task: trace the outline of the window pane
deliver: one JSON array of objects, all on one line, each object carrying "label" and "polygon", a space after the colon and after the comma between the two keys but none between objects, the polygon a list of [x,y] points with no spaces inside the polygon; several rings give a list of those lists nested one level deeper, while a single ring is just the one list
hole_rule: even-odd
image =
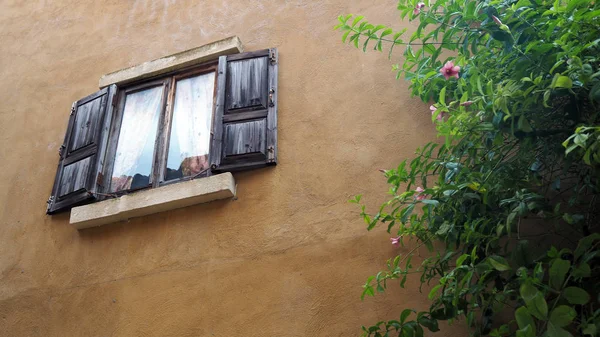
[{"label": "window pane", "polygon": [[210,73],[180,80],[176,82],[175,94],[167,163],[166,180],[170,180],[184,177],[193,176],[207,169],[209,165],[208,158],[212,117],[215,73]]},{"label": "window pane", "polygon": [[160,86],[129,94],[126,97],[121,127],[118,142],[110,190],[114,192],[145,187],[149,185],[154,155],[154,148],[161,107],[161,102],[163,87]]}]

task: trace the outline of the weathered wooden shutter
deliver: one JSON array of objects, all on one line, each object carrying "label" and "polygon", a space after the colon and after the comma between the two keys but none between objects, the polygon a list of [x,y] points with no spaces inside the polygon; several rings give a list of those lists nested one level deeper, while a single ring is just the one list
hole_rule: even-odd
[{"label": "weathered wooden shutter", "polygon": [[117,87],[112,85],[73,103],[64,142],[59,151],[60,157],[52,193],[48,201],[47,213],[51,214],[68,209],[74,206],[92,201],[96,198],[95,194],[98,190],[97,181],[101,181],[101,176],[109,130]]},{"label": "weathered wooden shutter", "polygon": [[277,164],[277,76],[278,58],[277,49],[273,48],[259,51],[219,57],[215,117],[213,128],[213,136],[210,155],[211,169],[216,172],[239,170]]}]

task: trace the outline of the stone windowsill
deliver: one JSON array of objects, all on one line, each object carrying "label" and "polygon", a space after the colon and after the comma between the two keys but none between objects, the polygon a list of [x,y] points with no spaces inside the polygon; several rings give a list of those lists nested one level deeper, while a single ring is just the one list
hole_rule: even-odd
[{"label": "stone windowsill", "polygon": [[71,211],[70,224],[79,229],[99,226],[129,219],[135,217],[139,217],[216,200],[235,197],[235,180],[230,172],[217,175],[168,185],[157,188],[140,191],[114,199],[110,199],[78,207],[74,207]]},{"label": "stone windowsill", "polygon": [[121,85],[167,73],[216,59],[220,56],[234,54],[243,52],[243,47],[240,40],[237,36],[233,36],[192,49],[164,57],[110,73],[102,76],[99,81],[99,87],[103,88],[112,84]]}]

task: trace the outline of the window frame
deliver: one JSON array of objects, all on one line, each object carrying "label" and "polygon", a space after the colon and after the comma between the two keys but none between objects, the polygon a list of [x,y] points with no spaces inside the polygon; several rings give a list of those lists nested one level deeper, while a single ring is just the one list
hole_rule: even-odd
[{"label": "window frame", "polygon": [[[198,178],[213,175],[210,167],[196,175],[174,179],[166,180],[167,161],[170,139],[176,86],[177,81],[196,76],[211,73],[215,74],[213,89],[213,102],[211,114],[211,125],[208,157],[212,149],[212,137],[215,120],[216,100],[218,80],[218,59],[208,62],[188,67],[126,84],[118,87],[113,118],[111,123],[107,150],[104,156],[103,183],[101,196],[104,198],[109,197],[117,197],[139,191],[191,180]],[[124,113],[125,103],[127,95],[158,86],[163,86],[160,106],[161,108],[154,147],[151,172],[148,186],[114,192],[110,191],[116,155]]]}]

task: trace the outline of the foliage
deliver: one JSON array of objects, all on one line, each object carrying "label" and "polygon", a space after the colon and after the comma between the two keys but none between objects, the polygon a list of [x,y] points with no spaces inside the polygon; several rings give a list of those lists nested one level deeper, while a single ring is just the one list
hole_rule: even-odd
[{"label": "foliage", "polygon": [[[343,32],[342,40],[362,49],[387,50],[389,57],[394,57],[394,47],[403,46],[403,61],[394,67],[397,78],[402,76],[410,82],[411,94],[431,103],[432,120],[444,142],[429,143],[417,150],[415,159],[402,161],[397,168],[384,171],[392,194],[376,214],[367,213],[363,204],[361,214],[370,230],[381,223],[394,235],[391,242],[401,244],[407,239],[416,241],[410,253],[388,260],[387,269],[368,279],[364,286],[363,297],[384,291],[394,279],[403,287],[410,274],[420,275],[421,286],[429,289],[430,309],[420,312],[410,309],[401,312],[398,320],[382,321],[363,329],[363,336],[423,336],[424,330],[439,331],[438,322],[465,320],[471,336],[596,336],[600,333],[599,272],[598,196],[600,192],[600,127],[598,121],[600,98],[600,5],[594,0],[439,0],[434,3],[400,0],[398,6],[402,18],[419,22],[411,33],[369,23],[362,16],[342,15],[336,28]],[[411,263],[411,257],[423,245],[433,252],[415,269]],[[361,197],[357,196],[352,202],[361,204]]]}]

